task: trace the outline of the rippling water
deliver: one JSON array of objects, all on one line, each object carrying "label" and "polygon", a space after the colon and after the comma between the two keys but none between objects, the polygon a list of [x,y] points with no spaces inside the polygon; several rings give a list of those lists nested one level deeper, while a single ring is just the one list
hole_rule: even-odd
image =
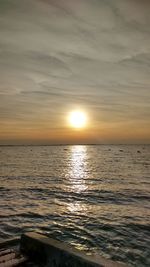
[{"label": "rippling water", "polygon": [[76,247],[89,253],[99,253],[114,260],[125,262],[132,266],[150,266],[150,256],[149,252],[150,242],[150,213],[149,209],[150,205],[150,146],[107,146],[101,145],[99,146],[13,146],[0,147],[0,239],[5,239],[21,233],[25,231],[35,230],[61,240],[69,243]]}]

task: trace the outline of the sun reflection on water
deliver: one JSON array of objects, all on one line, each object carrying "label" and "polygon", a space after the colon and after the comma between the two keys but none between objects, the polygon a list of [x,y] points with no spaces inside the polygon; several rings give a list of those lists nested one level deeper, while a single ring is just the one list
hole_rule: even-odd
[{"label": "sun reflection on water", "polygon": [[73,146],[69,149],[71,149],[70,158],[70,163],[68,176],[72,190],[77,193],[80,193],[86,190],[87,188],[86,184],[87,172],[87,150],[86,146]]},{"label": "sun reflection on water", "polygon": [[[70,190],[76,194],[79,194],[79,199],[80,199],[82,195],[87,189],[86,181],[87,175],[87,147],[85,146],[81,146],[77,145],[79,146],[71,146],[70,149],[71,149],[70,154],[70,161],[68,173],[68,177],[70,185]],[[72,213],[85,212],[85,208],[83,202],[82,205],[80,200],[79,202],[77,198],[76,201],[71,202],[73,203],[68,203],[68,211]]]},{"label": "sun reflection on water", "polygon": [[67,207],[69,212],[74,213],[76,213],[80,215],[83,213],[85,213],[87,210],[87,206],[83,204],[76,202],[72,202],[74,203],[69,203]]},{"label": "sun reflection on water", "polygon": [[87,161],[86,163],[87,154],[87,150],[86,146],[75,146],[71,147],[71,165],[70,176],[73,177],[81,179],[79,178],[85,178],[86,176],[86,169]]}]

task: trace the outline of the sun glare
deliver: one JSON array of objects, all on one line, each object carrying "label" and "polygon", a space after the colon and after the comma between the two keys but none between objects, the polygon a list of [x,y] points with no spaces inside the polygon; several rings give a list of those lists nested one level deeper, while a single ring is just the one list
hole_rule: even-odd
[{"label": "sun glare", "polygon": [[87,118],[86,114],[84,112],[80,111],[72,111],[69,116],[69,122],[71,126],[71,127],[78,128],[82,128],[86,126]]}]

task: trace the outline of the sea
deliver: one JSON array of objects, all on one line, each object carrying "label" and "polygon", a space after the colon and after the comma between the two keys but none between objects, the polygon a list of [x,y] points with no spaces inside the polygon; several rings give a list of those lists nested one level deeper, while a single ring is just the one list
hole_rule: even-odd
[{"label": "sea", "polygon": [[78,249],[88,254],[98,254],[116,261],[124,262],[129,266],[150,266],[150,145],[60,145],[58,146],[0,146],[0,241],[17,236],[24,232],[35,231],[65,242]]}]

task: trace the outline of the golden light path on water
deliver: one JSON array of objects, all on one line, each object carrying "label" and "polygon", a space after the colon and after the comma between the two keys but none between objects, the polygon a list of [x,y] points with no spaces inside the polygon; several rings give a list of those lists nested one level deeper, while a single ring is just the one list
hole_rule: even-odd
[{"label": "golden light path on water", "polygon": [[[68,174],[68,178],[70,182],[71,188],[72,191],[76,193],[80,194],[87,189],[87,186],[85,182],[85,178],[87,178],[87,147],[85,146],[72,146],[71,148],[70,167]],[[70,212],[73,212],[85,210],[85,206],[79,202],[78,203],[74,201],[75,202],[69,203],[69,204],[68,208]]]}]

